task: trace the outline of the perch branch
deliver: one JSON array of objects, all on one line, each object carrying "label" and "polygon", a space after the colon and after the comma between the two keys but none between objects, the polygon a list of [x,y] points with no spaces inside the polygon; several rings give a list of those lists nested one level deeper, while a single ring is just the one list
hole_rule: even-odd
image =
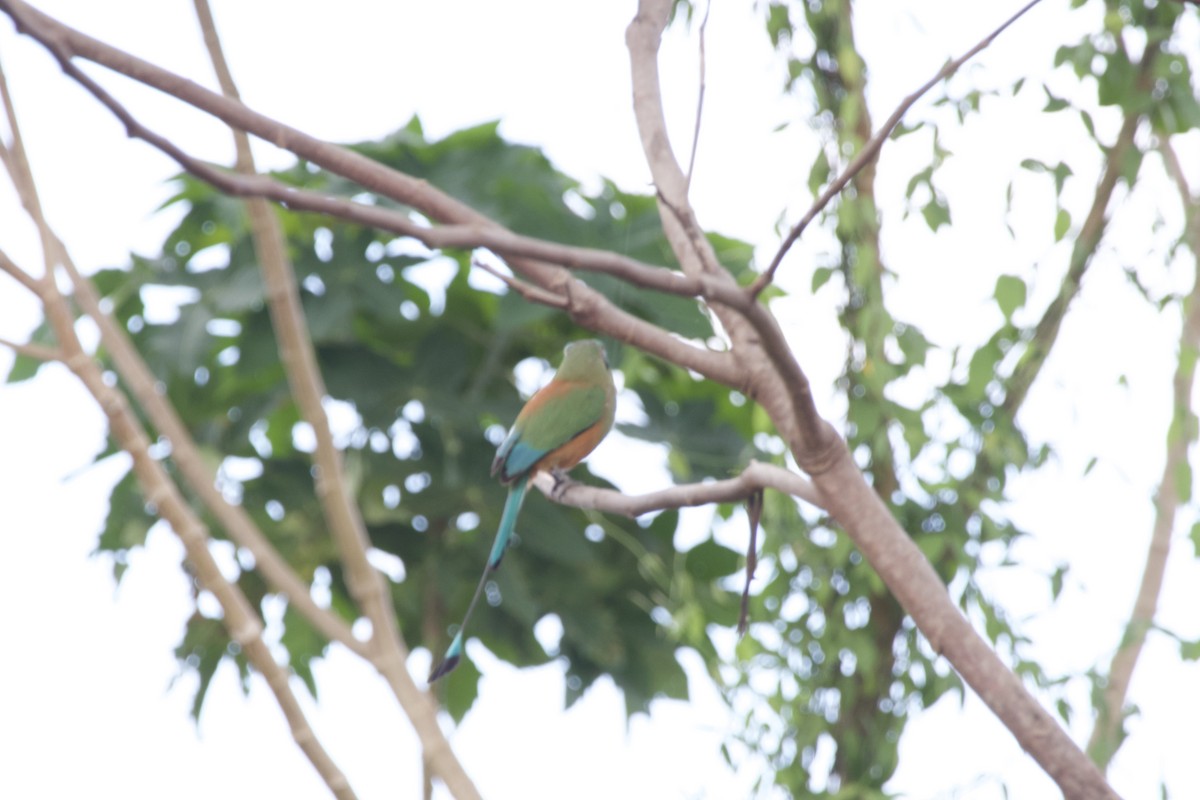
[{"label": "perch branch", "polygon": [[802,500],[818,508],[824,508],[824,500],[819,489],[807,479],[783,468],[762,462],[752,461],[737,478],[674,486],[660,491],[637,495],[626,495],[614,490],[591,486],[571,481],[556,487],[553,476],[541,472],[534,481],[535,485],[549,497],[562,504],[583,509],[592,509],[634,518],[644,514],[666,510],[744,500],[756,491],[769,488]]}]

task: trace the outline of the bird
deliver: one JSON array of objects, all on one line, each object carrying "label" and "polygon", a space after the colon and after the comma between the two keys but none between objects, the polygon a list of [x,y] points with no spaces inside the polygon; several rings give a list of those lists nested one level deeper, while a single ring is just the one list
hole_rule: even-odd
[{"label": "bird", "polygon": [[428,682],[432,683],[452,671],[461,660],[466,626],[489,578],[497,569],[508,546],[531,478],[539,472],[550,472],[558,483],[565,479],[565,474],[593,451],[612,428],[615,416],[616,391],[603,343],[595,339],[575,341],[566,345],[561,365],[552,379],[526,402],[496,453],[490,471],[509,491],[493,545],[479,583],[454,638],[440,663],[431,670]]}]

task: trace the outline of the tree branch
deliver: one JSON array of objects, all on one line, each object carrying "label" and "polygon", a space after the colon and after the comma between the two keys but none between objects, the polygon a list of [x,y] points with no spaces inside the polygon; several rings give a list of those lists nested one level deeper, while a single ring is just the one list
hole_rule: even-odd
[{"label": "tree branch", "polygon": [[652,512],[743,500],[756,491],[769,488],[800,499],[818,508],[825,508],[825,501],[819,489],[805,478],[781,467],[753,460],[737,478],[673,486],[667,489],[640,495],[626,495],[614,490],[586,485],[572,480],[556,486],[554,477],[546,473],[538,474],[533,483],[549,498],[564,505],[622,515],[633,518]]},{"label": "tree branch", "polygon": [[[347,571],[347,584],[356,601],[372,623],[370,660],[387,681],[417,731],[425,756],[423,760],[440,776],[454,796],[465,799],[480,797],[477,789],[455,756],[438,724],[436,705],[418,689],[406,667],[408,651],[397,625],[388,580],[368,562],[369,537],[361,513],[349,492],[340,451],[336,448],[323,403],[327,392],[313,348],[281,227],[266,199],[254,197],[247,200],[252,236],[263,276],[269,310],[279,345],[279,353],[291,390],[303,417],[315,431],[315,488],[326,522]],[[225,59],[207,0],[193,0],[205,41],[223,94],[240,103],[239,94]],[[237,156],[237,170],[244,175],[257,174],[247,134],[232,127]]]},{"label": "tree branch", "polygon": [[[5,86],[3,98],[14,141],[4,161],[19,195],[34,221],[44,245],[45,275],[38,287],[46,315],[62,348],[64,362],[87,388],[105,414],[113,436],[133,460],[133,469],[148,502],[152,503],[181,540],[200,585],[213,594],[223,608],[222,624],[256,670],[266,679],[286,719],[293,738],[335,796],[344,800],[355,800],[356,796],[344,775],[317,738],[291,688],[288,671],[276,663],[263,637],[263,621],[239,587],[225,578],[210,551],[208,529],[190,507],[162,464],[150,454],[151,440],[138,422],[124,394],[108,385],[97,362],[86,353],[75,332],[75,320],[66,297],[60,293],[53,279],[56,261],[69,261],[63,248],[43,217],[32,174],[24,150],[10,97]],[[4,85],[3,72],[0,68],[0,86]]]},{"label": "tree branch", "polygon": [[[835,431],[818,416],[809,384],[774,317],[751,296],[741,291],[742,298],[713,304],[712,309],[730,337],[745,379],[741,390],[766,408],[797,456],[799,465],[811,474],[823,471],[837,448]],[[667,133],[657,64],[658,50],[670,11],[670,0],[640,0],[637,14],[625,33],[630,56],[634,107],[643,149],[657,189],[664,229],[671,245],[685,272],[736,286],[729,272],[722,268],[695,217],[687,197],[687,179],[674,156]]]},{"label": "tree branch", "polygon": [[[208,468],[188,430],[170,403],[158,390],[158,381],[120,326],[102,310],[99,296],[91,282],[81,274],[70,255],[44,219],[34,218],[49,245],[47,275],[52,276],[51,265],[56,260],[60,262],[73,282],[76,300],[97,325],[103,342],[118,373],[158,432],[171,442],[173,459],[190,488],[213,513],[232,540],[252,553],[258,568],[273,590],[280,593],[330,641],[337,641],[359,654],[365,654],[365,645],[352,635],[348,626],[338,617],[312,600],[310,587],[298,578],[243,509],[228,502],[216,487],[215,475]],[[27,161],[21,156],[13,159],[17,168],[11,176],[27,207],[40,208]],[[41,296],[53,284],[53,277],[36,283]]]},{"label": "tree branch", "polygon": [[[325,142],[279,122],[182,77],[83,34],[19,0],[0,0],[0,8],[12,18],[18,29],[39,41],[64,67],[75,57],[87,59],[174,97],[315,164],[393,200],[420,210],[425,216],[443,223],[480,226],[485,228],[503,230],[499,224],[423,181],[384,166],[348,149]],[[630,344],[731,387],[740,388],[743,372],[728,354],[695,347],[665,331],[616,307],[604,296],[582,283],[572,289],[568,312],[576,323]],[[551,292],[562,294],[564,285],[575,280],[562,269],[532,258],[509,258],[509,264],[525,278]]]},{"label": "tree branch", "polygon": [[877,156],[885,141],[892,133],[912,105],[934,86],[953,75],[965,63],[988,46],[1003,32],[1041,1],[1032,0],[959,58],[949,61],[926,83],[904,98],[891,115],[840,175],[824,190],[811,207],[789,232],[764,273],[759,276],[748,290],[753,297],[757,297],[765,287],[771,283],[784,257],[810,223],[846,186],[852,178]]},{"label": "tree branch", "polygon": [[[1142,577],[1126,629],[1109,667],[1107,681],[1087,748],[1088,753],[1103,770],[1107,768],[1120,746],[1128,690],[1148,633],[1153,627],[1159,598],[1162,591],[1175,523],[1189,487],[1180,485],[1180,476],[1187,463],[1188,451],[1197,440],[1197,419],[1192,399],[1196,373],[1196,359],[1200,349],[1200,265],[1198,261],[1193,287],[1182,303],[1183,317],[1177,366],[1173,381],[1173,409],[1167,436],[1166,460],[1154,500],[1155,517]],[[1179,190],[1185,217],[1184,239],[1196,260],[1200,258],[1200,202],[1191,192],[1177,155],[1166,137],[1158,144],[1168,173]]]},{"label": "tree branch", "polygon": [[[1116,797],[1101,774],[973,628],[950,598],[932,566],[901,527],[856,466],[843,440],[813,410],[803,407],[807,397],[788,397],[785,403],[771,394],[778,386],[751,365],[747,368],[757,388],[768,387],[761,402],[781,432],[792,431],[789,444],[800,466],[810,473],[814,484],[832,514],[879,575],[937,652],[946,654],[947,659],[1070,798]],[[638,13],[627,32],[634,84],[634,103],[645,152],[657,187],[678,219],[664,213],[664,227],[677,233],[671,244],[688,272],[683,250],[695,246],[700,269],[705,269],[704,244],[687,237],[690,210],[686,204],[686,187],[667,140],[662,113],[656,59],[657,47],[668,16],[670,0],[641,0]],[[800,368],[790,353],[765,347],[767,365],[783,376]],[[810,471],[815,454],[805,448],[819,443],[819,470]],[[804,425],[818,429],[814,439],[805,442]],[[764,320],[752,324],[756,335],[768,330]],[[742,359],[754,362],[751,349],[743,345]],[[737,348],[742,330],[730,330]],[[797,378],[784,378],[785,384],[795,385]],[[744,341],[757,346],[754,335]]]},{"label": "tree branch", "polygon": [[[0,271],[7,274],[36,296],[40,297],[42,293],[40,282],[13,262],[4,250],[0,250]],[[11,175],[13,170],[9,167],[12,163],[8,148],[0,144],[0,154],[4,155],[3,162]],[[0,85],[3,85],[3,74],[0,70]]]},{"label": "tree branch", "polygon": [[19,343],[0,337],[0,346],[6,347],[20,355],[40,361],[47,362],[64,360],[63,353],[57,349],[47,347],[33,343]]},{"label": "tree branch", "polygon": [[[1112,146],[1108,149],[1101,178],[1097,185],[1092,204],[1073,246],[1067,271],[1057,295],[1044,312],[1005,386],[1005,398],[1001,406],[1010,419],[1014,419],[1032,385],[1045,363],[1056,341],[1068,308],[1081,289],[1084,275],[1092,262],[1107,227],[1108,219],[1107,213],[1116,185],[1122,174],[1122,166],[1128,149],[1134,145],[1134,136],[1144,116],[1141,112],[1126,110],[1121,128]],[[1136,78],[1137,91],[1148,91],[1153,78],[1153,71],[1157,42],[1152,39],[1147,44]]]}]

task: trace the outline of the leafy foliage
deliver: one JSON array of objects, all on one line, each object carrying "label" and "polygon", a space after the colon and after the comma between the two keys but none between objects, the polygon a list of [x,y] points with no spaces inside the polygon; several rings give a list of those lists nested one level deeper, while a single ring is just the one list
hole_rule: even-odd
[{"label": "leafy foliage", "polygon": [[[916,404],[900,402],[898,390],[934,347],[911,321],[896,319],[888,309],[886,288],[894,276],[882,259],[873,167],[867,167],[824,215],[840,246],[838,261],[813,269],[813,292],[832,281],[842,294],[840,318],[848,339],[842,382],[848,403],[845,427],[850,446],[882,498],[957,595],[958,602],[1013,662],[1015,670],[1046,689],[1058,685],[1022,655],[1023,637],[975,583],[985,551],[1002,565],[1012,544],[1022,533],[1004,516],[1005,488],[1013,472],[1039,467],[1049,452],[1028,442],[1014,418],[1049,345],[1035,327],[1019,324],[1029,289],[1019,275],[1000,275],[993,296],[1003,321],[985,344],[972,351],[955,350],[952,378]],[[877,797],[896,766],[896,745],[910,711],[928,705],[960,685],[918,636],[871,568],[822,519],[800,519],[792,505],[775,503],[763,518],[766,531],[809,526],[807,541],[792,541],[778,551],[777,572],[762,594],[760,618],[779,616],[772,632],[742,643],[738,653],[757,667],[735,677],[730,691],[759,697],[744,727],[747,745],[772,755],[777,780],[795,796]],[[866,67],[856,46],[849,2],[839,0],[799,3],[776,0],[766,5],[765,22],[769,42],[786,57],[785,88],[811,103],[814,126],[826,138],[808,180],[814,197],[860,150],[873,132],[866,101]],[[1173,132],[1195,125],[1195,93],[1185,58],[1159,51],[1180,13],[1176,4],[1110,3],[1106,27],[1079,45],[1060,49],[1057,60],[1097,83],[1100,103],[1148,114],[1158,130]],[[952,154],[941,144],[937,122],[899,129],[897,136],[927,128],[933,147],[931,162],[910,177],[904,197],[934,233],[953,222],[951,209],[935,183],[938,170]],[[1027,159],[1020,167],[1052,178],[1057,211],[1053,219],[1055,241],[1070,235],[1073,218],[1061,199],[1072,167]],[[1157,97],[1151,103],[1120,35],[1123,28],[1147,29]],[[934,108],[950,106],[960,124],[980,107],[980,91],[933,100]],[[831,774],[814,781],[813,762],[821,738],[829,737],[836,749]],[[763,697],[756,675],[762,669],[781,676]],[[1047,113],[1073,108],[1047,90]],[[1051,576],[1050,594],[1057,599],[1062,571]],[[1094,126],[1087,109],[1075,109],[1089,132]]]},{"label": "leafy foliage", "polygon": [[[789,498],[767,494],[762,520],[765,539],[748,635],[736,645],[737,669],[720,661],[711,627],[733,625],[738,615],[732,580],[743,558],[711,536],[681,554],[676,546],[678,514],[667,512],[635,524],[530,498],[516,544],[489,588],[477,636],[497,656],[518,666],[563,660],[570,702],[605,674],[623,688],[629,712],[645,709],[653,698],[687,696],[675,649],[694,647],[745,716],[740,741],[769,760],[775,782],[791,796],[881,797],[897,763],[898,743],[910,714],[961,688],[846,537]],[[505,495],[486,473],[499,434],[521,407],[511,368],[522,361],[548,368],[578,331],[554,311],[528,303],[472,272],[470,252],[438,251],[357,226],[280,211],[350,479],[374,546],[395,564],[392,597],[407,640],[440,653],[475,587]],[[982,566],[1007,563],[1021,532],[1005,515],[1008,481],[1020,471],[1037,469],[1050,454],[1023,434],[1016,417],[1079,281],[1094,240],[1075,243],[1079,272],[1063,281],[1063,306],[1035,319],[1033,283],[1016,274],[997,275],[993,293],[998,322],[981,346],[953,350],[951,375],[915,401],[903,389],[939,346],[889,308],[887,289],[896,276],[885,264],[872,166],[858,175],[820,220],[837,242],[836,257],[812,270],[811,289],[836,293],[844,334],[845,432],[858,463],[969,614],[1027,680],[1053,693],[1062,683],[1023,657],[1021,631],[978,585]],[[348,621],[355,613],[312,489],[310,434],[289,397],[243,205],[184,175],[172,203],[187,212],[160,252],[94,278],[220,476],[223,490],[246,508],[289,562]],[[539,150],[503,141],[494,125],[482,125],[430,142],[416,120],[382,141],[357,144],[356,151],[430,182],[520,233],[673,265],[653,197],[626,193],[606,180],[594,192],[556,169]],[[1058,51],[1054,64],[1096,91],[1093,105],[1018,81],[1011,94],[1035,91],[1047,114],[1071,113],[1103,149],[1093,117],[1103,111],[1141,114],[1160,136],[1200,128],[1200,109],[1189,62],[1171,42],[1183,5],[1109,0],[1100,29]],[[667,468],[681,482],[728,476],[752,458],[783,463],[783,448],[763,413],[743,396],[610,342],[609,355],[642,419],[620,425],[621,434],[665,447]],[[873,128],[866,100],[867,69],[857,49],[848,0],[771,1],[763,6],[767,39],[785,58],[784,88],[807,101],[823,141],[807,179],[814,196],[859,152]],[[929,135],[930,161],[907,179],[904,214],[936,234],[956,222],[938,174],[952,156],[933,121],[901,128],[896,136]],[[580,276],[627,310],[690,339],[707,340],[715,331],[696,302],[637,289],[603,276]],[[182,669],[197,672],[196,715],[218,664],[232,658],[244,678],[247,664],[198,596],[177,652]],[[128,475],[114,489],[97,549],[116,554],[117,576],[156,518]],[[1028,158],[1012,166],[1054,189],[1053,240],[1077,234],[1084,217],[1066,201],[1073,166]],[[327,644],[290,608],[269,633],[314,694],[312,666]],[[303,163],[277,176],[294,185],[394,207],[367,189]],[[468,659],[441,691],[452,716],[461,718],[475,701],[479,671]],[[712,234],[721,261],[741,279],[750,274],[751,246]],[[932,103],[960,123],[979,110],[986,93],[973,90]],[[237,576],[245,595],[265,608],[275,601],[248,563]],[[562,639],[547,651],[532,632],[551,613],[562,621]],[[1126,185],[1136,181],[1144,153],[1134,146],[1121,167]],[[821,742],[834,744],[829,775],[815,773]],[[19,356],[8,381],[28,379],[39,365]],[[1057,600],[1070,565],[1049,574],[1047,593]],[[1196,641],[1179,640],[1184,659],[1200,655]],[[680,0],[675,17],[691,21],[694,7]],[[1130,52],[1126,40],[1146,40],[1144,53]],[[32,339],[51,344],[46,325]]]},{"label": "leafy foliage", "polygon": [[[487,475],[499,431],[514,418],[522,403],[508,366],[528,357],[557,364],[563,343],[578,335],[561,316],[475,282],[468,252],[429,252],[417,243],[308,215],[281,213],[309,327],[337,419],[347,467],[374,546],[402,564],[392,593],[408,642],[442,650],[447,627],[461,617],[488,551],[506,491]],[[312,487],[309,437],[287,390],[242,204],[184,175],[170,204],[185,204],[188,212],[155,258],[134,257],[128,269],[104,271],[95,278],[203,450],[219,465],[224,491],[237,498],[304,579],[328,586],[332,607],[348,618],[354,613]],[[684,697],[688,688],[673,651],[682,643],[696,647],[715,669],[716,655],[702,629],[663,630],[654,618],[656,608],[698,619],[733,621],[734,603],[713,581],[735,569],[739,556],[710,540],[678,559],[673,546],[678,514],[665,512],[642,524],[587,514],[533,498],[522,513],[518,543],[495,578],[478,636],[497,656],[520,666],[564,658],[571,701],[603,674],[623,687],[630,711],[645,709],[653,696]],[[670,261],[653,198],[625,193],[607,182],[593,195],[556,170],[538,150],[504,142],[489,124],[428,142],[416,121],[385,140],[355,149],[445,188],[517,231],[580,245],[619,245],[633,257],[666,264]],[[753,408],[683,372],[610,345],[610,355],[647,413],[644,424],[622,426],[627,434],[671,444],[671,465],[693,479],[727,475],[751,456],[766,457],[751,446]],[[710,323],[695,302],[627,288],[601,276],[584,278],[645,318],[698,338],[712,335]],[[115,489],[99,549],[120,554],[141,543],[152,520],[128,476]],[[201,675],[195,711],[222,657],[240,658],[217,625],[197,611],[178,650],[182,665]],[[284,614],[278,638],[294,669],[315,692],[310,664],[327,646],[297,614]],[[365,197],[364,190],[302,164],[279,176],[292,184]],[[446,685],[448,708],[459,718],[474,701],[476,685],[469,666]],[[563,639],[550,654],[533,637],[534,624],[550,613],[562,619]],[[731,269],[748,269],[749,247],[714,236]],[[266,588],[249,569],[238,580],[253,602],[266,602]],[[175,310],[166,320],[146,316],[168,293]]]}]

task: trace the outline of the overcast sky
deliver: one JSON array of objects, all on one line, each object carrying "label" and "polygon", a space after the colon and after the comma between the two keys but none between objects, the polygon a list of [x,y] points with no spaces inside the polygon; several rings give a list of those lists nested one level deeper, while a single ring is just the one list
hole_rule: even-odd
[{"label": "overcast sky", "polygon": [[[270,693],[257,677],[245,699],[230,668],[217,673],[198,729],[187,718],[194,679],[179,679],[172,653],[190,608],[180,546],[167,529],[156,528],[117,589],[106,560],[88,558],[124,459],[88,466],[105,441],[102,416],[67,370],[50,366],[36,380],[0,389],[0,534],[8,567],[0,586],[0,618],[6,634],[0,689],[0,797],[55,798],[120,792],[128,798],[243,796],[327,797],[327,791],[291,741]],[[214,13],[245,102],[324,139],[353,142],[383,136],[419,114],[430,137],[496,118],[507,138],[543,147],[561,169],[581,178],[611,177],[628,190],[649,189],[630,108],[625,31],[634,2],[572,4],[568,16],[559,2],[277,2],[214,2]],[[1162,179],[1142,194],[1120,198],[1119,217],[1021,421],[1034,441],[1053,443],[1057,455],[1043,470],[1013,482],[1012,517],[1035,534],[1016,548],[1017,566],[992,569],[982,580],[1033,639],[1029,652],[1054,675],[1105,669],[1131,606],[1150,530],[1151,498],[1162,465],[1178,314],[1158,314],[1129,288],[1120,268],[1136,264],[1158,293],[1187,288],[1192,262],[1165,251],[1182,222]],[[1037,9],[955,80],[953,87],[1003,88],[1024,74],[1030,88],[1019,97],[998,96],[962,129],[942,132],[954,155],[938,181],[953,203],[955,227],[931,234],[917,213],[903,221],[903,185],[929,160],[929,137],[918,133],[887,146],[879,176],[887,263],[899,276],[889,301],[894,312],[944,347],[977,345],[1000,320],[989,293],[1002,271],[1029,279],[1035,308],[1056,288],[1070,244],[1053,242],[1050,185],[1016,169],[1025,156],[1072,165],[1063,203],[1081,220],[1100,164],[1074,117],[1042,115],[1041,81],[1088,102],[1069,76],[1050,70],[1056,46],[1077,40],[1087,20],[1059,1]],[[474,643],[468,649],[484,670],[480,701],[450,742],[486,797],[747,797],[760,763],[729,769],[718,748],[737,728],[694,657],[682,653],[696,701],[660,703],[625,727],[619,693],[605,680],[565,714],[560,667],[515,671]],[[176,167],[144,144],[127,139],[117,122],[3,19],[0,49],[48,217],[85,271],[120,265],[131,250],[151,254],[179,212],[156,213]],[[705,119],[693,192],[702,225],[761,245],[760,260],[773,252],[779,215],[795,220],[810,200],[804,185],[815,149],[800,100],[779,98],[780,71],[749,2],[716,6],[708,29]],[[978,701],[948,698],[909,724],[892,790],[914,797],[1001,797],[1052,797],[1055,788]],[[418,744],[388,692],[369,668],[337,649],[317,669],[321,703],[306,702],[316,731],[363,799],[418,796]],[[1174,797],[1200,796],[1194,753],[1200,667],[1181,663],[1170,639],[1152,635],[1130,697],[1142,710],[1110,776],[1127,797],[1150,797],[1164,781]],[[967,11],[949,0],[904,3],[863,0],[856,4],[860,47],[867,53],[875,119],[1018,6],[1012,1]],[[37,5],[86,32],[205,84],[213,84],[190,4],[182,0],[85,4],[58,0]],[[843,408],[831,386],[842,360],[834,286],[809,296],[811,264],[829,250],[829,238],[812,230],[786,263],[781,280],[797,294],[776,308],[827,413],[835,420]],[[146,122],[204,159],[229,162],[233,146],[221,125],[102,70],[90,69]],[[678,154],[686,155],[696,99],[696,41],[677,31],[662,50],[665,99]],[[1200,572],[1185,536],[1194,518],[1182,518],[1161,607],[1163,626],[1199,639]],[[5,183],[0,192],[0,247],[33,270],[41,263],[36,236]],[[8,278],[0,276],[0,337],[21,340],[38,321],[37,306]],[[591,459],[597,471],[627,486],[629,444],[613,439]],[[1069,683],[1078,741],[1090,732],[1086,681]],[[1064,562],[1072,566],[1061,598],[1051,606],[1045,576]],[[1194,186],[1200,186],[1197,138],[1181,151]],[[285,166],[290,157],[261,144],[260,166]],[[1004,228],[1006,183],[1014,178],[1016,205]],[[1110,141],[1116,117],[1100,111],[1097,126]],[[424,676],[431,655],[417,651],[411,669]],[[925,101],[912,112],[918,120],[935,113]],[[0,348],[0,374],[12,357]]]}]

